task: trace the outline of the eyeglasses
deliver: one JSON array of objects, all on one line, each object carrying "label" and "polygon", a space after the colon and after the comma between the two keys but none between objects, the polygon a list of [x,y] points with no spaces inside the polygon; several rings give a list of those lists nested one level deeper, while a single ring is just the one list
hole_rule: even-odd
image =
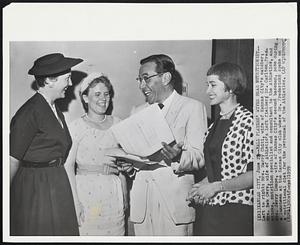
[{"label": "eyeglasses", "polygon": [[149,76],[138,77],[136,78],[137,82],[141,83],[140,84],[144,81],[146,84],[149,83],[149,79],[156,76],[163,74],[164,72],[160,73],[159,73]]}]

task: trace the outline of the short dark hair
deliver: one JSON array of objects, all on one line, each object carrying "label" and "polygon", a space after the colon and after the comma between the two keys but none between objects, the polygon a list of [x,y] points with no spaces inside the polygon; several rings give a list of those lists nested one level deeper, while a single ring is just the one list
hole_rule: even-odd
[{"label": "short dark hair", "polygon": [[109,92],[110,98],[110,102],[114,95],[114,92],[113,87],[110,81],[106,76],[103,75],[99,77],[94,79],[82,93],[80,93],[80,97],[83,107],[86,113],[87,111],[88,113],[88,103],[85,102],[83,98],[83,95],[88,95],[90,88],[92,88],[96,86],[97,84],[102,83],[106,86]]},{"label": "short dark hair", "polygon": [[224,82],[227,91],[228,90],[232,90],[233,94],[239,95],[243,93],[246,90],[247,86],[247,79],[246,75],[244,71],[239,65],[233,63],[225,62],[221,62],[223,63],[218,63],[212,66],[207,72],[207,76],[212,75],[218,75],[220,81]]},{"label": "short dark hair", "polygon": [[170,72],[171,76],[171,83],[174,87],[175,69],[175,65],[172,59],[168,56],[164,54],[156,54],[147,57],[141,60],[140,63],[142,65],[149,62],[154,62],[156,65],[156,71],[157,73]]},{"label": "short dark hair", "polygon": [[58,77],[56,76],[40,76],[36,75],[34,76],[35,78],[35,83],[36,81],[37,88],[42,87],[46,86],[45,85],[46,78],[48,78],[52,80],[54,80]]}]

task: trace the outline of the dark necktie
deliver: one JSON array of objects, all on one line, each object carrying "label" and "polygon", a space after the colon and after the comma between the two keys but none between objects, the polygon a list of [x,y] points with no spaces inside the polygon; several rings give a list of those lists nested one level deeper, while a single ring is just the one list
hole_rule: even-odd
[{"label": "dark necktie", "polygon": [[162,109],[164,106],[162,103],[158,103],[159,108]]}]

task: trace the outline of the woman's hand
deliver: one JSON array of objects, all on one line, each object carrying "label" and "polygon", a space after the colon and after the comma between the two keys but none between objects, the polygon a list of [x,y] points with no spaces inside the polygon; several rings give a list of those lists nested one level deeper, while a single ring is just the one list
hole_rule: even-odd
[{"label": "woman's hand", "polygon": [[103,158],[103,160],[104,170],[105,174],[114,174],[118,175],[119,174],[119,170],[117,165],[116,163],[116,159],[113,157],[105,155]]},{"label": "woman's hand", "polygon": [[126,156],[127,154],[123,149],[119,148],[107,148],[109,149],[105,149],[105,157],[107,160],[105,161],[109,163],[105,165],[108,165],[114,169],[111,169],[111,170],[113,174],[119,174],[119,172],[123,172],[128,174],[130,176],[134,174],[134,169],[132,163],[124,161],[125,160],[117,160],[114,156],[113,158],[114,155],[121,156]]},{"label": "woman's hand", "polygon": [[19,160],[18,160],[15,158],[11,156],[10,157],[10,183],[12,183],[13,178],[15,175],[18,169],[20,164]]},{"label": "woman's hand", "polygon": [[78,224],[80,227],[83,224],[85,219],[84,208],[83,204],[79,201],[78,200],[76,207],[75,205],[76,211],[76,212]]},{"label": "woman's hand", "polygon": [[188,195],[187,200],[191,201],[192,200],[197,204],[204,204],[208,202],[210,198],[211,198],[220,190],[219,183],[217,182],[210,183],[205,181],[201,181],[201,182],[194,184]]},{"label": "woman's hand", "polygon": [[118,161],[118,166],[119,170],[128,174],[132,172],[134,168],[133,167],[132,163],[127,162],[123,161]]}]

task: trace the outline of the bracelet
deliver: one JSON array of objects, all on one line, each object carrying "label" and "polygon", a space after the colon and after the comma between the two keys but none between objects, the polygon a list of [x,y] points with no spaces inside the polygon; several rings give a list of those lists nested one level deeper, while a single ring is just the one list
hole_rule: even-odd
[{"label": "bracelet", "polygon": [[220,192],[224,191],[225,189],[223,184],[222,181],[219,181],[220,185]]}]

